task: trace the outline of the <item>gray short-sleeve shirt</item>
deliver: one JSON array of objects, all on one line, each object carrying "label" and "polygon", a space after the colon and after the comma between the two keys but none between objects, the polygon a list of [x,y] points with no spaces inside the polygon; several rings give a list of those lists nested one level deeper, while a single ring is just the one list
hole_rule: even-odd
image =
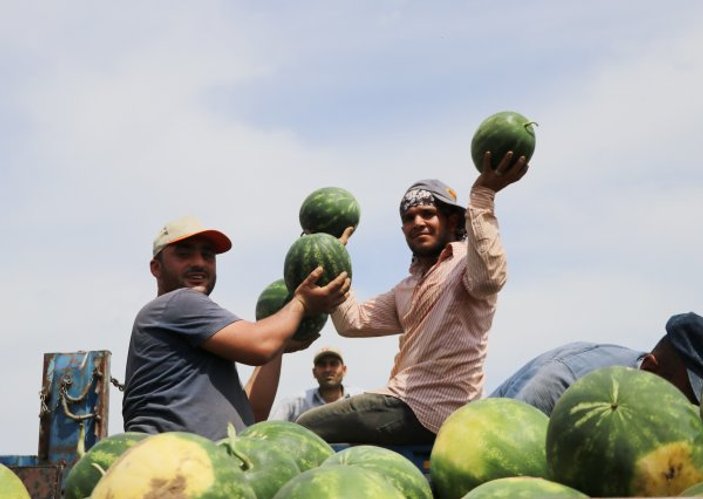
[{"label": "gray short-sleeve shirt", "polygon": [[134,323],[127,360],[123,401],[124,430],[156,433],[168,431],[186,431],[196,433],[214,440],[225,437],[230,421],[239,432],[254,421],[251,407],[242,387],[235,363],[215,355],[201,348],[201,344],[218,331],[240,318],[221,307],[204,294],[185,287],[157,297],[147,304],[138,314]]}]

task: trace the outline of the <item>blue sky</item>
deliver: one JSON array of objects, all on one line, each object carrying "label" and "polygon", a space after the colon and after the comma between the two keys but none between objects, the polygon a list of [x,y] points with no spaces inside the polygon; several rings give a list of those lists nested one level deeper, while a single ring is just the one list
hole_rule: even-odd
[{"label": "blue sky", "polygon": [[[438,177],[455,187],[464,202],[476,174],[469,157],[470,136],[483,119],[498,110],[516,110],[539,123],[533,166],[523,181],[498,194],[497,211],[510,265],[509,281],[501,295],[490,342],[486,386],[490,390],[531,356],[569,340],[607,341],[647,350],[657,341],[670,314],[700,309],[703,182],[699,149],[703,110],[702,6],[695,1],[489,2],[224,2],[186,2],[4,2],[0,30],[0,188],[2,247],[4,332],[0,337],[0,367],[7,382],[0,384],[0,397],[13,409],[0,414],[4,454],[36,454],[43,353],[110,349],[113,375],[122,380],[132,317],[156,292],[148,268],[151,240],[164,221],[189,213],[229,233],[236,246],[219,260],[219,279],[213,298],[246,319],[253,319],[256,297],[267,284],[281,277],[284,254],[300,230],[297,217],[300,202],[315,188],[334,184],[352,191],[362,206],[361,224],[350,243],[356,293],[363,298],[385,291],[406,275],[410,256],[400,233],[397,204],[406,187],[419,178]],[[345,350],[351,384],[370,389],[386,382],[398,338],[344,340],[328,325],[312,350],[329,343]],[[279,395],[290,395],[311,385],[311,351],[286,356]],[[110,432],[121,432],[120,393],[111,391]]]}]

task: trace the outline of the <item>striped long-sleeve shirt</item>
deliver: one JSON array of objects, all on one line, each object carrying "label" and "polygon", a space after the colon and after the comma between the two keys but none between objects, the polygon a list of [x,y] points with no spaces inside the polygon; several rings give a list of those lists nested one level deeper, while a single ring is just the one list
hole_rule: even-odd
[{"label": "striped long-sleeve shirt", "polygon": [[506,257],[500,240],[497,220],[494,213],[494,191],[481,187],[472,189],[466,216],[467,240],[448,244],[432,268],[423,268],[416,264],[410,266],[410,275],[388,292],[362,303],[357,302],[353,293],[331,316],[339,335],[350,337],[366,337],[399,334],[399,348],[386,386],[372,392],[393,395],[407,403],[421,423],[435,433],[448,415],[467,402],[480,398],[483,392],[485,362],[488,334],[494,315],[498,293],[506,281]]}]

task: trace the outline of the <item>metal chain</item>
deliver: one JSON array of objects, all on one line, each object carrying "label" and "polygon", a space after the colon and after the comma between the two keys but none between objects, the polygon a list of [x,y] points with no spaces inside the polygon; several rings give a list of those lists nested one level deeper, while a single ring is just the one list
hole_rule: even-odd
[{"label": "metal chain", "polygon": [[125,388],[124,384],[122,384],[115,378],[114,377],[110,377],[110,381],[119,391],[123,392]]}]

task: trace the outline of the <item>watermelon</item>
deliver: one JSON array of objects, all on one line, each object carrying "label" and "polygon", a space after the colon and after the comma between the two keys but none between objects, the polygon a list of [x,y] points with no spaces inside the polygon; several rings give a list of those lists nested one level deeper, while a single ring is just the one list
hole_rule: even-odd
[{"label": "watermelon", "polygon": [[548,417],[536,408],[522,401],[506,398],[487,398],[468,403],[452,413],[440,427],[430,455],[430,474],[433,485],[440,497],[449,498],[460,497],[481,484],[499,478],[514,476],[531,476],[547,478],[547,467],[545,451],[545,439],[548,421]]},{"label": "watermelon", "polygon": [[520,477],[507,477],[493,480],[482,484],[472,490],[462,497],[466,499],[522,499],[545,498],[567,498],[571,497],[580,498],[585,498],[589,496],[577,490],[562,484],[538,477],[518,476]]},{"label": "watermelon", "polygon": [[[256,320],[262,319],[275,313],[283,307],[292,297],[287,288],[283,279],[278,279],[270,284],[262,291],[257,300],[255,311]],[[294,334],[293,338],[300,341],[305,341],[317,338],[326,323],[328,318],[328,314],[321,314],[311,317],[305,317]]]},{"label": "watermelon", "polygon": [[121,455],[110,467],[94,488],[91,499],[112,499],[140,497],[180,497],[192,499],[239,498],[256,499],[255,493],[244,478],[244,473],[233,464],[233,458],[221,447],[211,440],[192,433],[176,431],[152,435],[135,444]]},{"label": "watermelon", "polygon": [[64,499],[82,499],[90,496],[96,484],[119,456],[138,442],[146,438],[149,434],[134,432],[126,432],[108,436],[100,440],[87,451],[71,468],[64,482]]},{"label": "watermelon", "polygon": [[696,408],[673,384],[659,376],[643,370],[620,366],[611,366],[594,371],[579,379],[566,390],[557,402],[549,420],[546,443],[547,460],[552,479],[582,491],[590,496],[672,496],[703,480],[703,424]]},{"label": "watermelon", "polygon": [[257,438],[240,437],[235,434],[234,427],[230,425],[228,429],[229,437],[217,442],[234,458],[236,466],[244,472],[244,478],[256,494],[257,499],[270,499],[287,482],[301,472],[294,458],[288,453],[286,449],[279,446],[274,441]]},{"label": "watermelon", "polygon": [[404,495],[377,472],[355,466],[337,465],[329,465],[310,469],[293,478],[282,487],[274,497],[274,499],[309,499],[313,498],[358,499],[403,499]]},{"label": "watermelon", "polygon": [[530,121],[521,114],[511,111],[503,111],[494,114],[485,119],[479,126],[472,137],[471,146],[471,154],[473,162],[479,172],[483,170],[483,158],[486,151],[491,151],[491,167],[495,169],[508,151],[513,151],[513,161],[524,155],[529,163],[534,151],[536,142],[534,128],[535,123]]},{"label": "watermelon", "polygon": [[286,421],[269,420],[256,423],[247,428],[239,434],[240,438],[267,440],[284,450],[294,458],[301,472],[318,466],[326,459],[334,453],[333,448],[319,436],[310,430],[294,422]]},{"label": "watermelon", "polygon": [[21,479],[8,467],[1,463],[0,464],[0,498],[25,499],[32,499],[26,487]]},{"label": "watermelon", "polygon": [[390,449],[372,445],[355,445],[342,450],[332,455],[323,462],[320,466],[341,465],[347,465],[356,466],[380,473],[389,482],[399,490],[407,499],[432,499],[432,492],[428,481],[423,473],[406,457]]},{"label": "watermelon", "polygon": [[299,212],[299,221],[304,233],[308,234],[320,232],[324,232],[339,238],[347,227],[357,227],[360,219],[360,206],[354,196],[347,190],[337,187],[323,187],[312,192],[304,199]]},{"label": "watermelon", "polygon": [[689,487],[679,494],[680,497],[703,497],[703,481]]},{"label": "watermelon", "polygon": [[325,271],[316,283],[320,286],[324,286],[334,279],[344,270],[348,273],[350,279],[352,275],[351,260],[345,246],[335,237],[326,233],[321,232],[307,235],[303,235],[296,239],[287,252],[284,262],[284,281],[289,292],[293,293],[306,277],[316,268],[321,265]]}]

